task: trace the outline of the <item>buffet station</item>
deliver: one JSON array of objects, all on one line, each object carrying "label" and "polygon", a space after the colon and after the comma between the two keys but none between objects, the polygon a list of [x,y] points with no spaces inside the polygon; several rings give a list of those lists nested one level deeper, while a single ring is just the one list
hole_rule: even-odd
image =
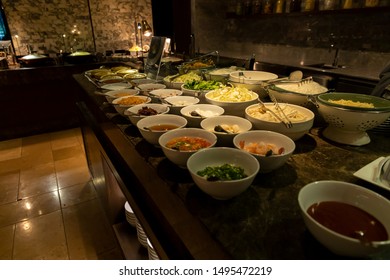
[{"label": "buffet station", "polygon": [[[153,259],[390,259],[390,233],[390,149],[387,126],[378,129],[390,116],[390,101],[383,98],[362,94],[333,92],[300,70],[284,77],[272,72],[247,70],[236,65],[220,68],[215,61],[215,54],[179,63],[175,74],[160,77],[159,72],[144,73],[128,66],[97,67],[73,76],[82,89],[77,101],[89,166],[95,182],[105,180],[106,188],[115,185],[123,195],[119,205],[109,208],[115,224],[124,212],[130,225],[135,227],[142,246],[155,248]],[[109,206],[113,191],[108,189],[102,195]],[[162,65],[160,59],[152,65]],[[137,218],[130,221],[130,213]]]}]

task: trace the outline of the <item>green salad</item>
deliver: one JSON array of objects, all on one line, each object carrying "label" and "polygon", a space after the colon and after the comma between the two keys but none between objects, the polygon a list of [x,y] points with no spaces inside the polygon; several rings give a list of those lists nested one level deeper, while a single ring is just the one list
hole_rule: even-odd
[{"label": "green salad", "polygon": [[212,90],[217,89],[223,86],[224,85],[220,82],[212,80],[208,81],[201,80],[203,81],[191,80],[193,81],[188,81],[184,84],[184,88],[192,90]]},{"label": "green salad", "polygon": [[242,179],[247,177],[243,168],[232,164],[222,164],[224,165],[216,166],[208,166],[202,170],[201,170],[196,173],[200,176],[204,177],[209,181],[218,181],[235,180]]}]

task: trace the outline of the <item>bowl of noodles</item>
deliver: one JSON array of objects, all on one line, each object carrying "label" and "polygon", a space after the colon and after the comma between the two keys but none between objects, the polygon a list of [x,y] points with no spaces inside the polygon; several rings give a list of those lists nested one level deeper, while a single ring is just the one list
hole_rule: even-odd
[{"label": "bowl of noodles", "polygon": [[[245,116],[253,125],[254,129],[274,131],[290,137],[294,141],[299,139],[305,135],[313,126],[315,114],[312,111],[304,107],[295,104],[279,103],[280,110],[275,107],[274,103],[266,102],[264,104],[267,109],[265,112],[261,110],[260,104],[255,104],[248,106],[245,110]],[[281,119],[286,120],[285,115],[293,123],[291,128],[286,127],[280,120]],[[274,116],[275,113],[279,118],[279,119]]]},{"label": "bowl of noodles", "polygon": [[370,138],[366,131],[378,126],[387,120],[390,116],[390,100],[379,97],[369,95],[354,93],[347,93],[334,92],[319,95],[317,99],[318,110],[321,115],[329,125],[322,131],[322,135],[328,139],[342,144],[346,144],[356,146],[361,146],[370,143]]}]

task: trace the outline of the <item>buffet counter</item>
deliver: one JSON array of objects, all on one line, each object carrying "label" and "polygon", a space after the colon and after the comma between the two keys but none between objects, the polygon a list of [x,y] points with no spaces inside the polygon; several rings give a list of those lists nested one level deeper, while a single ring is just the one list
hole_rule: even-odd
[{"label": "buffet counter", "polygon": [[[124,195],[129,202],[160,257],[164,259],[340,259],[344,257],[335,255],[318,243],[305,227],[297,200],[298,191],[308,183],[319,180],[339,180],[359,184],[390,198],[390,191],[354,177],[353,173],[378,158],[390,154],[390,148],[387,135],[370,133],[371,141],[368,145],[357,147],[337,144],[323,138],[321,133],[323,126],[319,124],[315,125],[308,134],[296,142],[296,150],[286,164],[279,169],[267,174],[258,174],[250,188],[239,196],[226,201],[215,200],[198,189],[187,170],[179,168],[166,159],[162,151],[146,142],[141,136],[137,128],[126,118],[118,114],[101,93],[83,74],[78,74],[73,76],[83,90],[78,97],[78,106],[80,113],[88,161],[95,181],[100,179],[96,165],[99,160],[99,153],[108,164]],[[390,259],[388,252],[373,258]],[[91,145],[95,141],[99,144]]]}]

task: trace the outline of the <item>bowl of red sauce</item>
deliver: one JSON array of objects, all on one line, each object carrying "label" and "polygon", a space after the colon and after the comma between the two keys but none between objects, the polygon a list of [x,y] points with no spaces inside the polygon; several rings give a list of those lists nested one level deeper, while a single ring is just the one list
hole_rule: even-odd
[{"label": "bowl of red sauce", "polygon": [[351,257],[369,257],[379,253],[390,248],[390,205],[390,201],[384,197],[370,190],[355,184],[339,181],[326,180],[309,183],[299,191],[298,200],[306,227],[318,241],[332,252],[339,255]]},{"label": "bowl of red sauce", "polygon": [[217,141],[217,138],[214,133],[198,128],[182,128],[179,129],[168,131],[162,135],[160,137],[158,141],[166,157],[172,162],[182,168],[186,168],[187,161],[190,156],[196,152],[202,149],[206,149],[215,146]]}]

